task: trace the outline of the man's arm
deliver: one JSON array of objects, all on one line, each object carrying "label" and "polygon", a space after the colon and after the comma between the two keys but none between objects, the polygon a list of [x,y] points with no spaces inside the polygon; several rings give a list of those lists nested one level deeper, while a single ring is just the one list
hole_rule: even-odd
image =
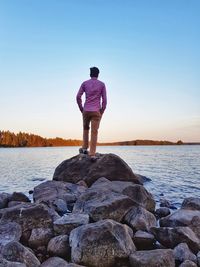
[{"label": "man's arm", "polygon": [[101,113],[103,114],[106,108],[107,104],[107,96],[105,84],[104,83],[102,90],[102,104]]},{"label": "man's arm", "polygon": [[83,112],[82,99],[83,98],[81,98],[84,92],[84,85],[83,82],[77,94],[76,99],[78,105],[81,112]]}]

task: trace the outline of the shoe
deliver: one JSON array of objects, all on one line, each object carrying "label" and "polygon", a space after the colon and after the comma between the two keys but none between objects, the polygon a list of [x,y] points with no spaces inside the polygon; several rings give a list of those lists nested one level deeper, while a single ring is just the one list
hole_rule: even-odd
[{"label": "shoe", "polygon": [[81,154],[88,154],[88,153],[87,149],[81,148],[79,150],[80,155]]}]

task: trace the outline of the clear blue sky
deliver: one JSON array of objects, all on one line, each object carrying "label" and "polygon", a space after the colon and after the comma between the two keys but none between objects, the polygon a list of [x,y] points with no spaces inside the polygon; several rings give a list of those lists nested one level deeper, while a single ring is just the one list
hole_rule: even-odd
[{"label": "clear blue sky", "polygon": [[89,78],[89,67],[98,66],[101,72],[99,79],[106,83],[108,95],[108,106],[101,123],[99,141],[111,141],[141,139],[150,139],[194,141],[200,141],[200,0],[129,0],[28,0],[0,0],[0,129],[35,133],[47,137],[82,138],[82,124],[81,115],[75,101],[75,97],[81,83]]}]

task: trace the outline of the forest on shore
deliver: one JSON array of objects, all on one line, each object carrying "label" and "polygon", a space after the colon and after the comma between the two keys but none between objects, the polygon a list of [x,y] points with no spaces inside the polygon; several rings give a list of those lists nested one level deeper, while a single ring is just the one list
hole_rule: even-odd
[{"label": "forest on shore", "polygon": [[[12,132],[8,131],[0,131],[0,147],[40,147],[61,146],[79,146],[83,145],[81,140],[71,139],[65,139],[57,137],[55,138],[45,138],[35,134],[29,133],[20,132],[16,134]],[[176,142],[165,141],[145,140],[134,140],[132,141],[111,142],[103,143],[98,143],[98,145],[112,146],[129,145],[136,145],[134,146],[141,145],[181,145],[184,143],[180,140]]]}]

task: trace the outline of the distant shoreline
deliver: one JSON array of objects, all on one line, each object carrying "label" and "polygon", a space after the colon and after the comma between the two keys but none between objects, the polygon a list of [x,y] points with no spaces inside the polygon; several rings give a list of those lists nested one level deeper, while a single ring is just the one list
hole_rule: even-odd
[{"label": "distant shoreline", "polygon": [[[8,131],[0,131],[0,147],[10,148],[19,147],[52,147],[79,146],[83,145],[81,140],[71,139],[65,139],[57,137],[55,138],[45,138],[35,134],[20,132],[16,134],[12,132]],[[200,142],[185,142],[185,143],[180,140],[176,141],[178,142],[174,142],[163,140],[146,140],[139,139],[135,140],[128,141],[108,142],[103,142],[96,144],[99,146],[159,146],[168,145],[166,146],[173,145],[200,145]]]}]

